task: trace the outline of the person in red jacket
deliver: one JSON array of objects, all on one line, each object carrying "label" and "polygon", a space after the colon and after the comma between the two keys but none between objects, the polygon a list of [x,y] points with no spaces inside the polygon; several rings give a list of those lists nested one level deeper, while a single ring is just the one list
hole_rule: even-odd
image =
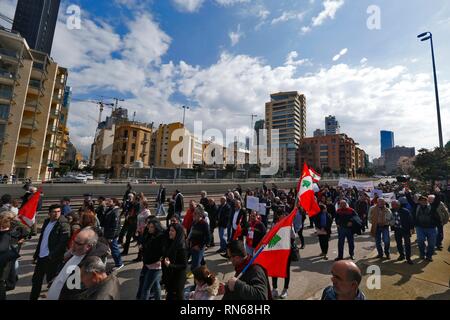
[{"label": "person in red jacket", "polygon": [[243,233],[246,238],[245,243],[246,247],[246,251],[249,256],[253,256],[255,248],[256,248],[266,233],[266,229],[263,223],[261,222],[261,218],[259,214],[254,210],[253,209],[249,217],[249,223],[247,227],[244,227]]},{"label": "person in red jacket", "polygon": [[193,220],[195,208],[196,208],[197,204],[194,200],[191,200],[189,205],[189,209],[186,212],[185,216],[184,216],[182,224],[185,231],[186,236],[189,236],[190,231],[193,224]]}]

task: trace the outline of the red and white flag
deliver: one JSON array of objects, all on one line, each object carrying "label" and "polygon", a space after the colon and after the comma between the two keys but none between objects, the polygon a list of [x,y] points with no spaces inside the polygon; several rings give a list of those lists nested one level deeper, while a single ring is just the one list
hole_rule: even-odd
[{"label": "red and white flag", "polygon": [[304,163],[303,171],[301,179],[298,193],[298,197],[299,203],[305,210],[309,217],[312,217],[316,215],[321,211],[316,200],[313,188],[313,179],[310,173],[310,171],[306,163]]},{"label": "red and white flag", "polygon": [[256,249],[257,252],[264,246],[257,256],[254,260],[254,263],[258,264],[265,268],[268,276],[272,277],[287,278],[287,265],[289,256],[291,252],[291,231],[294,218],[297,212],[297,208],[295,208],[290,214],[279,221],[264,237]]},{"label": "red and white flag", "polygon": [[313,180],[313,182],[317,183],[318,182],[320,181],[321,177],[314,169],[310,168],[309,167],[309,172]]},{"label": "red and white flag", "polygon": [[39,190],[35,192],[27,202],[19,210],[18,216],[22,223],[23,223],[29,227],[31,227],[35,222],[35,217],[42,190],[39,189]]}]

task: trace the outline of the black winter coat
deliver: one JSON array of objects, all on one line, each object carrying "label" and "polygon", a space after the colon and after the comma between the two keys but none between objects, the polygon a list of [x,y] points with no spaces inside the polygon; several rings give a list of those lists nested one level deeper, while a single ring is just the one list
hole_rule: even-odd
[{"label": "black winter coat", "polygon": [[[67,247],[68,242],[70,238],[70,226],[66,218],[62,214],[56,222],[50,233],[48,240],[49,255],[49,259],[55,261],[62,261]],[[46,219],[43,225],[36,250],[34,254],[34,259],[38,258],[45,229],[49,223],[51,219]]]},{"label": "black winter coat", "polygon": [[103,221],[104,237],[109,240],[113,239],[119,236],[120,228],[120,208],[118,207],[110,207],[106,209]]}]

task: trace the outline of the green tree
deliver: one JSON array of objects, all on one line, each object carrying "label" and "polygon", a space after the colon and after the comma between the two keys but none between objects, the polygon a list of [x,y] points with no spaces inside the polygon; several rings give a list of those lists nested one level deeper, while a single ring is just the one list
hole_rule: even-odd
[{"label": "green tree", "polygon": [[435,181],[448,179],[450,171],[450,148],[445,147],[447,148],[443,149],[437,148],[431,151],[426,149],[420,149],[418,154],[414,162],[414,168],[415,166],[414,174],[417,179],[427,182],[431,182],[431,188],[433,188]]}]

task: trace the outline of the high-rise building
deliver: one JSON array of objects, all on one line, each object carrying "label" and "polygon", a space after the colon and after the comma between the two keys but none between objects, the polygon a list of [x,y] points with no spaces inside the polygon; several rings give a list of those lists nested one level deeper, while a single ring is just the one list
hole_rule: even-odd
[{"label": "high-rise building", "polygon": [[413,147],[405,147],[395,146],[397,147],[386,149],[384,152],[384,157],[385,161],[384,164],[387,172],[389,173],[392,171],[397,169],[398,165],[398,161],[399,161],[401,157],[406,157],[411,158],[415,156],[415,148]]},{"label": "high-rise building", "polygon": [[18,0],[13,25],[12,30],[20,33],[23,38],[25,38],[30,48],[50,55],[51,51],[60,4],[60,0]]},{"label": "high-rise building", "polygon": [[316,129],[313,134],[314,137],[320,137],[325,135],[325,131],[322,129]]},{"label": "high-rise building", "polygon": [[63,95],[66,89],[67,70],[61,67],[45,53],[30,49],[25,39],[19,35],[5,30],[0,30],[0,171],[9,175],[14,174],[19,178],[31,178],[35,180],[43,180],[50,177],[54,169],[58,167],[65,145],[65,138],[68,134],[67,125],[67,113],[64,109]]},{"label": "high-rise building", "polygon": [[299,150],[298,155],[299,162],[297,167],[301,168],[305,160],[310,167],[323,169],[327,167],[337,171],[345,169],[347,173],[354,175],[356,174],[356,169],[364,167],[365,152],[361,149],[356,147],[357,145],[353,139],[345,134],[340,134],[336,135],[329,135],[318,137],[311,137],[302,139]]},{"label": "high-rise building", "polygon": [[325,135],[335,135],[340,133],[340,126],[338,121],[337,121],[335,116],[330,115],[327,117],[325,117]]},{"label": "high-rise building", "polygon": [[151,146],[150,142],[153,128],[153,124],[148,124],[124,120],[126,121],[120,121],[116,123],[115,128],[113,148],[113,153],[111,161],[111,165],[114,170],[114,176],[119,177],[122,169],[127,169],[133,166],[135,162],[141,162],[144,167],[149,167]]},{"label": "high-rise building", "polygon": [[[154,131],[152,135],[152,148],[150,158],[150,165],[153,166],[163,168],[193,168],[193,164],[201,164],[203,160],[203,145],[201,141],[187,130],[181,122],[175,122],[177,123],[164,124],[160,124],[159,128]],[[177,164],[173,156],[178,156],[182,158],[182,164]],[[179,129],[181,131],[174,132]]]},{"label": "high-rise building", "polygon": [[381,132],[380,130],[380,137],[381,153],[382,158],[386,149],[393,148],[394,146],[394,133],[395,132],[382,130]]},{"label": "high-rise building", "polygon": [[282,92],[270,95],[271,101],[266,103],[265,108],[265,122],[268,133],[268,148],[271,149],[271,131],[275,129],[279,130],[279,140],[277,141],[279,145],[280,165],[282,172],[296,167],[296,158],[297,152],[301,139],[305,137],[306,133],[306,99],[304,95],[295,91],[293,92]]}]

